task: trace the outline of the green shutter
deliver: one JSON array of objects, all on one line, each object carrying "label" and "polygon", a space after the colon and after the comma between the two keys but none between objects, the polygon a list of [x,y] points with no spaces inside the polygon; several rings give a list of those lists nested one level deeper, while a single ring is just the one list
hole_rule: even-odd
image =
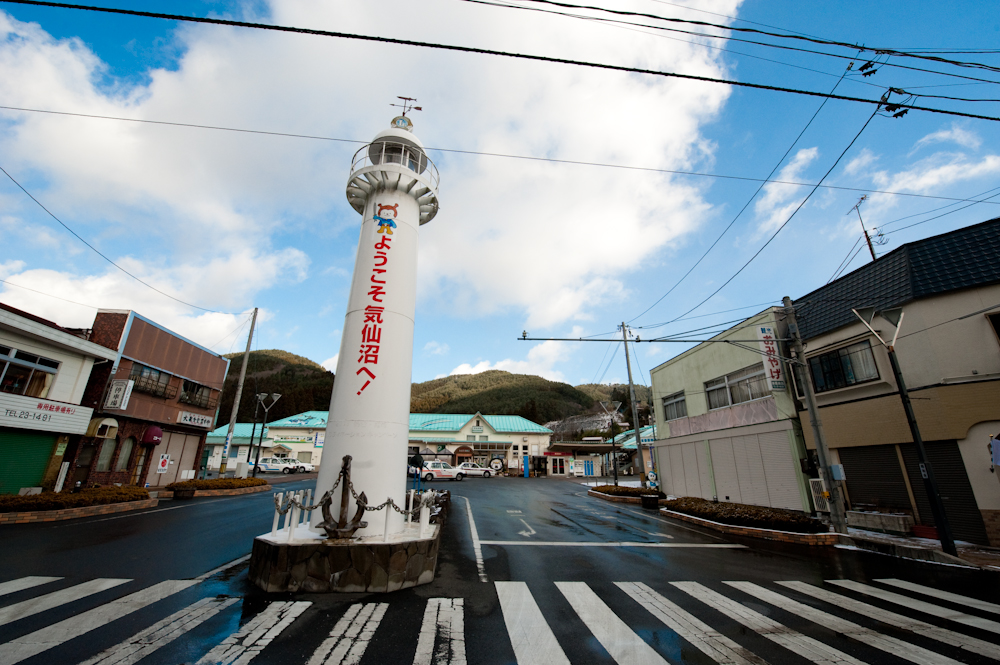
[{"label": "green shutter", "polygon": [[42,433],[19,430],[0,431],[0,494],[15,494],[23,487],[31,487],[40,486],[45,471],[52,454],[57,436],[52,433]]}]

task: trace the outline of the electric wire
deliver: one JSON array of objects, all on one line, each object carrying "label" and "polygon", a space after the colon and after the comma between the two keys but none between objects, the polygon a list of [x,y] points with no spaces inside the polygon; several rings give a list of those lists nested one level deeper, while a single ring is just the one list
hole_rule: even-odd
[{"label": "electric wire", "polygon": [[833,281],[840,278],[847,270],[856,257],[861,253],[865,246],[863,243],[862,245],[857,248],[857,249],[843,265],[838,270],[830,281]]},{"label": "electric wire", "polygon": [[838,274],[843,266],[853,258],[853,252],[862,238],[858,237],[852,247],[848,250],[847,255],[838,265],[833,274],[827,281],[826,284],[828,284],[835,279]]},{"label": "electric wire", "polygon": [[0,283],[26,290],[41,295],[79,306],[90,308],[98,311],[100,308],[96,306],[75,301],[41,291],[2,279],[0,279]]},{"label": "electric wire", "polygon": [[966,205],[915,223],[885,232],[886,235],[899,232],[940,218],[968,208],[981,202],[1000,196],[1000,191],[983,200],[971,202]]},{"label": "electric wire", "polygon": [[[386,43],[450,51],[507,57],[515,59],[592,68],[596,69],[712,83],[809,96],[824,97],[879,106],[885,101],[839,95],[835,95],[792,88],[673,72],[669,72],[586,61],[447,44],[305,28],[222,19],[120,9],[38,0],[0,0],[0,2],[117,14],[176,21],[229,26],[382,43]],[[904,103],[893,104],[901,109],[920,110],[939,114],[987,120],[1000,122],[1000,117],[989,116]]]},{"label": "electric wire", "polygon": [[[634,171],[751,182],[759,182],[812,187],[818,183],[780,180],[765,180],[760,178],[702,172],[565,159],[436,147],[431,146],[425,149],[437,152],[542,162],[567,165],[628,170]],[[273,136],[338,142],[367,145],[369,141],[313,135],[196,124],[89,114],[0,105],[0,109],[43,114],[148,124]],[[951,201],[955,203],[968,202],[976,199],[951,197],[865,188],[820,184],[821,188],[834,190]],[[1000,202],[987,201],[992,205],[1000,205]]]},{"label": "electric wire", "polygon": [[[731,16],[670,2],[666,0],[650,0],[659,4],[668,5],[683,9],[712,15],[756,25],[778,30],[783,30],[789,33],[813,37],[816,37],[807,33],[799,32],[789,29],[753,21],[735,16]],[[911,51],[916,49],[907,49]]]},{"label": "electric wire", "polygon": [[[957,202],[948,204],[932,209],[908,215],[877,225],[875,228],[880,231],[884,231],[887,226],[915,217],[936,212],[957,205]],[[983,202],[994,203],[983,199],[978,199],[981,197],[1000,188],[1000,187],[995,187],[975,195],[968,200],[971,201],[979,200]]]},{"label": "electric wire", "polygon": [[772,300],[767,302],[751,305],[743,306],[731,309],[692,316],[673,319],[669,321],[653,324],[649,324],[641,326],[634,326],[633,329],[650,329],[664,326],[677,321],[688,320],[707,317],[746,309],[766,306],[782,302],[779,300]]},{"label": "electric wire", "polygon": [[615,347],[615,349],[604,370],[601,374],[599,379],[597,382],[599,385],[603,380],[603,379],[610,367],[621,345],[620,341]]},{"label": "electric wire", "polygon": [[84,239],[47,208],[0,165],[0,170],[22,191],[43,210],[51,217],[81,242],[120,271],[155,292],[183,305],[209,313],[224,313],[198,306],[179,299],[155,287],[123,268]]},{"label": "electric wire", "polygon": [[[780,226],[757,251],[753,256],[742,265],[739,269],[711,294],[681,316],[686,316],[712,298],[730,283],[750,265],[788,224],[809,200],[819,187],[813,187],[807,195]],[[878,113],[877,108],[856,135],[823,176],[820,181],[825,180],[840,162]]]},{"label": "electric wire", "polygon": [[[644,311],[629,321],[630,323],[646,314],[673,292],[701,263],[717,245],[738,220],[762,190],[766,183],[762,182],[740,210],[710,246],[687,271],[665,293]],[[828,100],[824,99],[812,115],[808,121],[772,169],[765,180],[769,180],[774,175],[825,106]],[[835,91],[846,74],[846,70],[838,80],[831,91]]]},{"label": "electric wire", "polygon": [[594,380],[591,381],[591,383],[597,383],[596,379],[598,375],[601,371],[601,367],[603,367],[605,359],[607,358],[607,355],[611,348],[610,346],[605,346],[605,352],[600,362],[594,376]]}]

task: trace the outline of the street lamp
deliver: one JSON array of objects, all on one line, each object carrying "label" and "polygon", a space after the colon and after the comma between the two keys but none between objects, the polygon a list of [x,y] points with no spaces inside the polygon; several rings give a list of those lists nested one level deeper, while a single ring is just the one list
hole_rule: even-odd
[{"label": "street lamp", "polygon": [[919,467],[934,517],[943,551],[953,556],[958,556],[951,529],[931,463],[927,458],[925,447],[919,429],[894,348],[903,318],[902,308],[887,309],[877,313],[895,328],[892,341],[888,343],[875,331],[871,324],[876,313],[874,307],[860,307],[851,310],[872,333],[887,350],[891,366],[896,382],[913,441],[916,445],[919,461]]},{"label": "street lamp", "polygon": [[268,419],[268,413],[270,409],[277,402],[281,395],[277,393],[270,394],[271,402],[268,406],[264,404],[268,396],[267,392],[256,395],[257,399],[257,406],[255,410],[254,428],[256,424],[257,407],[261,407],[265,409],[265,414],[260,435],[259,436],[253,472],[253,477],[256,478],[259,465],[260,455],[264,432]]}]

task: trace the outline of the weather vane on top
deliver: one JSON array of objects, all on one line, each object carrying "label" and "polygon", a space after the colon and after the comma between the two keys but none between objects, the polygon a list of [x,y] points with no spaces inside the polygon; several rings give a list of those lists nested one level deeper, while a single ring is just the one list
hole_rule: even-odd
[{"label": "weather vane on top", "polygon": [[416,106],[412,104],[418,100],[415,98],[397,96],[398,99],[403,100],[403,104],[390,104],[390,106],[402,108],[403,110],[402,116],[405,117],[410,110],[421,111],[423,107]]}]

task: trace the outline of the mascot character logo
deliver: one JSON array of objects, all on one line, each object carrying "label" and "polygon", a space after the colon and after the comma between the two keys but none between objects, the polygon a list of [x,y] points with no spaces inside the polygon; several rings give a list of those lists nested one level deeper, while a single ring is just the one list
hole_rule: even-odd
[{"label": "mascot character logo", "polygon": [[391,205],[378,204],[378,214],[373,216],[374,220],[378,223],[378,229],[377,233],[381,234],[392,235],[392,229],[397,227],[396,223],[389,218],[389,212],[393,218],[398,215],[398,203]]}]

